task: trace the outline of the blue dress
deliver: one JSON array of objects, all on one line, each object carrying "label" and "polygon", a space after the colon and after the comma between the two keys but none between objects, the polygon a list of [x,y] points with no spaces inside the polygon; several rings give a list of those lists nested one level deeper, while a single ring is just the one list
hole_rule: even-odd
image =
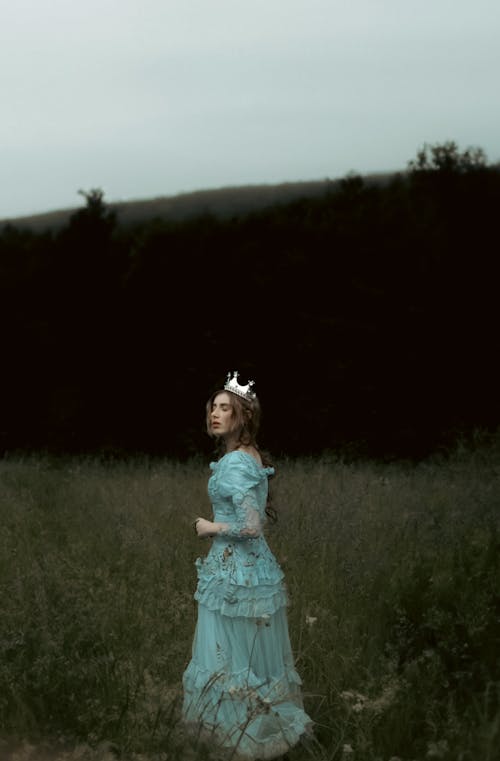
[{"label": "blue dress", "polygon": [[227,524],[227,531],[217,534],[206,558],[197,560],[198,582],[195,597],[198,603],[198,617],[190,662],[183,676],[184,694],[183,715],[185,721],[214,743],[231,750],[231,758],[254,759],[272,759],[286,752],[312,724],[302,706],[301,681],[295,669],[289,638],[286,613],[287,595],[282,572],[262,533],[268,490],[268,477],[275,471],[263,467],[248,453],[235,449],[210,466],[213,472],[208,485],[215,521]]}]

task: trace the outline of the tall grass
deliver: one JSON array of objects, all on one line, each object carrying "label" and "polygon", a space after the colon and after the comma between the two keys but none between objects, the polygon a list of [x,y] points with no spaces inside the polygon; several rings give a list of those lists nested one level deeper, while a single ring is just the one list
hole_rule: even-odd
[{"label": "tall grass", "polygon": [[[298,669],[303,679],[306,709],[315,721],[318,744],[291,750],[290,759],[374,761],[436,759],[448,761],[495,761],[500,743],[500,561],[498,528],[500,516],[500,441],[496,439],[418,465],[362,463],[351,464],[332,459],[277,462],[278,475],[271,486],[280,521],[268,531],[269,541],[285,571],[291,599],[289,621]],[[40,458],[8,458],[0,463],[0,715],[2,760],[107,761],[117,756],[138,761],[217,758],[216,750],[196,744],[184,731],[180,718],[181,676],[189,658],[196,613],[192,597],[195,584],[194,558],[208,548],[195,537],[191,523],[198,514],[210,515],[206,490],[207,468],[203,462],[64,460]]]}]

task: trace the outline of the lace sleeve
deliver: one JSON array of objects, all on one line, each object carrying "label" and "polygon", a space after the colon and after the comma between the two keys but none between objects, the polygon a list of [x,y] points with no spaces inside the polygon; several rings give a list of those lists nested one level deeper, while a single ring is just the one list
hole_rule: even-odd
[{"label": "lace sleeve", "polygon": [[232,496],[232,500],[235,511],[236,521],[224,524],[224,528],[218,532],[219,536],[229,537],[233,539],[242,540],[254,538],[261,535],[262,528],[259,510],[251,490],[246,493],[238,492]]}]

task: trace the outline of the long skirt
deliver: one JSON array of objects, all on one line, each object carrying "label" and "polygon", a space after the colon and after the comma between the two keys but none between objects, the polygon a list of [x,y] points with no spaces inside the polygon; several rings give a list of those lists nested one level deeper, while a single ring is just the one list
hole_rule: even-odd
[{"label": "long skirt", "polygon": [[310,731],[312,722],[303,709],[300,678],[294,666],[289,637],[285,606],[278,609],[275,613],[256,618],[226,616],[199,603],[197,624],[192,649],[192,658],[183,676],[184,692],[183,716],[187,724],[206,741],[231,750],[231,759],[273,759],[283,754],[297,743],[302,735]]}]

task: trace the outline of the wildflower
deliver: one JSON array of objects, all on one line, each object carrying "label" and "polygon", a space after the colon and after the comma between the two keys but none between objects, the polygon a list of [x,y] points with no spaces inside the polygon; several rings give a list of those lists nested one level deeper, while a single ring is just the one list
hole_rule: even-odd
[{"label": "wildflower", "polygon": [[363,704],[369,699],[359,692],[353,691],[347,690],[349,691],[343,691],[339,696],[346,701],[355,704]]},{"label": "wildflower", "polygon": [[376,714],[381,714],[391,707],[395,701],[399,692],[400,687],[397,681],[391,681],[383,689],[380,695],[376,698],[368,702],[368,707]]},{"label": "wildflower", "polygon": [[449,748],[447,740],[443,739],[436,742],[429,742],[427,751],[426,758],[442,758],[448,754]]},{"label": "wildflower", "polygon": [[340,697],[347,701],[348,701],[354,698],[356,694],[350,691],[343,691],[340,695]]},{"label": "wildflower", "polygon": [[306,625],[310,627],[310,628],[315,625],[317,621],[317,617],[306,615],[305,619]]}]

